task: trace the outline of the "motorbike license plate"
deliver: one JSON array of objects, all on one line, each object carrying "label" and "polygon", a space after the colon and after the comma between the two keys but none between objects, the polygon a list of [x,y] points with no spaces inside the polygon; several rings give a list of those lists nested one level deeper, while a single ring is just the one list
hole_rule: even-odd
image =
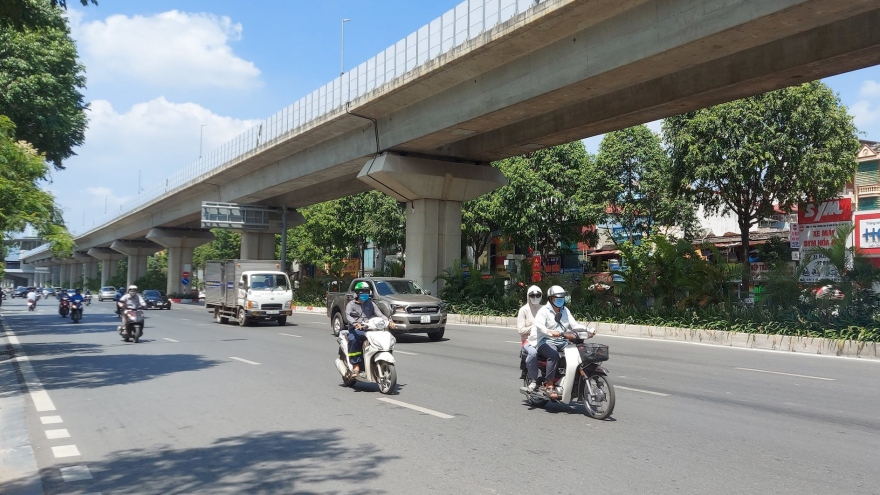
[{"label": "motorbike license plate", "polygon": [[270,315],[274,315],[279,314],[279,311],[267,311],[266,313]]},{"label": "motorbike license plate", "polygon": [[420,323],[424,324],[427,323],[431,323],[431,319],[430,315],[421,315],[420,319]]}]

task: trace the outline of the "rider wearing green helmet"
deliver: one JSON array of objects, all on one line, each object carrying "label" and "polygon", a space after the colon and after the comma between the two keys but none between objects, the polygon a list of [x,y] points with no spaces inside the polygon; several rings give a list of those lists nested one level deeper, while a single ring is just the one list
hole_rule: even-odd
[{"label": "rider wearing green helmet", "polygon": [[382,317],[393,329],[393,323],[381,312],[379,307],[371,298],[372,290],[369,283],[360,280],[354,286],[355,297],[346,306],[345,313],[349,325],[348,332],[348,338],[349,344],[348,348],[350,361],[353,366],[353,374],[357,374],[361,371],[360,366],[362,359],[363,344],[366,340],[366,334],[363,328],[366,321],[374,317]]}]

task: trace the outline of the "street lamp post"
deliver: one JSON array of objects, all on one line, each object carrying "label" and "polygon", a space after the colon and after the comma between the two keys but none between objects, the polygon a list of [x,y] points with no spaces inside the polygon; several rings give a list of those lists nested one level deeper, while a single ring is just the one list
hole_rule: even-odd
[{"label": "street lamp post", "polygon": [[344,26],[346,22],[350,22],[350,19],[344,18],[341,22],[341,51],[340,74],[341,77],[344,73]]}]

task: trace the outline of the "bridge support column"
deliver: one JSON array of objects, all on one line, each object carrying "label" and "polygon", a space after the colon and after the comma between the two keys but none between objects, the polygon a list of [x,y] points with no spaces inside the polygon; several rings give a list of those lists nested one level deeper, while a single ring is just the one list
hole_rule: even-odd
[{"label": "bridge support column", "polygon": [[83,273],[83,264],[76,260],[71,260],[68,266],[69,273],[70,287],[74,287],[78,283],[82,283]]},{"label": "bridge support column", "polygon": [[69,275],[70,271],[67,265],[67,260],[59,260],[57,265],[58,273],[59,286],[65,289],[69,287],[70,283]]},{"label": "bridge support column", "polygon": [[123,257],[123,255],[107,247],[96,247],[88,250],[87,254],[101,261],[101,278],[100,285],[103,287],[108,285],[108,280],[116,275],[118,271],[118,263]]},{"label": "bridge support column", "polygon": [[49,280],[52,287],[60,286],[60,270],[61,266],[56,262],[50,262],[49,266],[50,272]]},{"label": "bridge support column", "polygon": [[275,233],[251,232],[242,232],[240,255],[241,259],[252,260],[275,260]]},{"label": "bridge support column", "polygon": [[406,202],[406,275],[425,289],[437,294],[442,285],[435,280],[438,275],[451,266],[456,259],[461,258],[461,203],[473,199],[507,184],[507,180],[498,169],[488,166],[401,156],[386,153],[367,163],[358,175],[359,179],[402,202]]},{"label": "bridge support column", "polygon": [[128,256],[128,269],[126,287],[134,284],[137,279],[143,277],[147,272],[147,258],[151,255],[161,250],[161,246],[149,241],[117,240],[112,243],[110,248],[118,252]]},{"label": "bridge support column", "polygon": [[73,258],[81,262],[82,262],[83,273],[81,275],[83,288],[86,288],[89,280],[93,280],[97,278],[97,259],[87,254],[87,252],[77,251],[73,253]]},{"label": "bridge support column", "polygon": [[188,291],[192,288],[192,284],[182,285],[182,272],[187,271],[192,272],[192,263],[194,247],[211,242],[215,237],[209,230],[194,230],[154,228],[147,233],[146,238],[168,249],[168,278],[166,288],[166,294]]}]

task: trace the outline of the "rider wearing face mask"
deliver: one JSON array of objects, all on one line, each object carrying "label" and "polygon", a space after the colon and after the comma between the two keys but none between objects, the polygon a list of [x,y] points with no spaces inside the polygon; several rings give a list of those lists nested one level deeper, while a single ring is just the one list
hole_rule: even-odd
[{"label": "rider wearing face mask", "polygon": [[391,329],[394,325],[392,321],[380,311],[379,307],[370,299],[371,291],[370,286],[365,282],[359,282],[354,286],[355,298],[348,303],[345,310],[349,327],[348,339],[349,343],[348,348],[350,361],[353,366],[353,374],[359,374],[362,360],[363,344],[366,339],[366,334],[363,329],[367,320],[374,317],[380,317],[384,319]]},{"label": "rider wearing face mask", "polygon": [[559,352],[563,350],[568,340],[562,335],[567,331],[571,331],[575,321],[569,310],[565,306],[568,295],[561,286],[552,286],[547,290],[548,303],[540,309],[535,317],[534,332],[537,343],[537,353],[547,359],[545,374],[545,391],[552,400],[558,398],[558,393],[553,385],[555,378],[556,368],[560,359]]},{"label": "rider wearing face mask", "polygon": [[541,308],[542,291],[537,285],[531,285],[527,291],[527,303],[520,308],[517,318],[517,325],[518,331],[523,342],[523,351],[525,354],[525,361],[527,372],[530,382],[528,387],[530,391],[534,391],[537,386],[536,380],[538,372],[537,353],[535,346],[537,342],[533,330],[535,316]]}]

